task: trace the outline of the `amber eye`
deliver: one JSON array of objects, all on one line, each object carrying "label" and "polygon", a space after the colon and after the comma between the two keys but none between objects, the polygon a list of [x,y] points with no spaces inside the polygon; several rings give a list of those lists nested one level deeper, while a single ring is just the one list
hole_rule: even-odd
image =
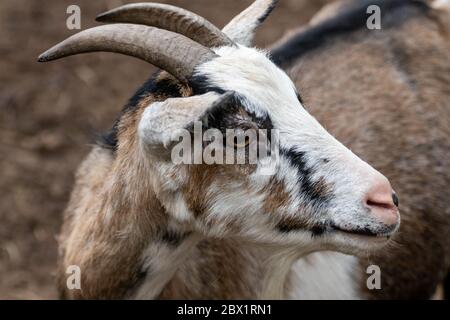
[{"label": "amber eye", "polygon": [[250,138],[247,135],[243,138],[245,139],[238,139],[238,137],[234,137],[234,147],[237,148],[244,148],[248,146],[250,142]]},{"label": "amber eye", "polygon": [[226,141],[228,146],[237,149],[245,148],[249,146],[250,142],[250,138],[248,135],[244,135],[244,133],[240,134],[242,133],[234,134],[235,133],[228,135]]}]

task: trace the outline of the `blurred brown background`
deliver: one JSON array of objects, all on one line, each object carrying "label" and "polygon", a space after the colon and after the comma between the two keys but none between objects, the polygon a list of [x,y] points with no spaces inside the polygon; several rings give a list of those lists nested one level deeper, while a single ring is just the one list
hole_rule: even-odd
[{"label": "blurred brown background", "polygon": [[[130,1],[108,0],[47,0],[43,1],[27,0],[1,0],[0,5],[0,179],[0,299],[26,299],[57,298],[53,275],[55,267],[57,251],[55,238],[58,232],[62,213],[72,188],[74,171],[83,158],[89,151],[95,133],[108,129],[121,108],[137,88],[152,73],[152,67],[145,63],[128,57],[104,53],[84,55],[46,64],[39,64],[35,61],[39,53],[76,32],[66,28],[66,8],[72,4],[80,5],[82,30],[95,25],[94,18],[97,14]],[[280,38],[287,30],[304,24],[327,0],[280,0],[279,6],[258,34],[257,45],[264,47]],[[252,0],[165,0],[159,1],[184,7],[202,15],[221,27],[236,14],[250,4]]]}]

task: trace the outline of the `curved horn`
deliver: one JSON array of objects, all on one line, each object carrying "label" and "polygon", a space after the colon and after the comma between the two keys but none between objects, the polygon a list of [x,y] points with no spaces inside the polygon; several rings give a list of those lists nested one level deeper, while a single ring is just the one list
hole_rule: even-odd
[{"label": "curved horn", "polygon": [[265,21],[277,4],[278,0],[256,0],[253,4],[230,21],[222,30],[226,34],[234,41],[247,46],[251,45],[256,28],[260,26]]},{"label": "curved horn", "polygon": [[227,37],[223,32],[208,21],[194,13],[184,9],[170,5],[155,3],[138,3],[132,4],[124,5],[101,14],[96,17],[96,21],[111,23],[131,23],[147,25],[164,29],[181,34],[207,47],[235,46],[234,42]]},{"label": "curved horn", "polygon": [[142,25],[120,24],[115,24],[91,28],[80,32],[72,36],[51,48],[39,56],[38,61],[44,62],[53,60],[76,54],[100,51],[120,53],[138,58],[148,62],[170,73],[182,82],[187,83],[196,66],[212,59],[216,56],[211,50],[181,35],[168,31]]}]

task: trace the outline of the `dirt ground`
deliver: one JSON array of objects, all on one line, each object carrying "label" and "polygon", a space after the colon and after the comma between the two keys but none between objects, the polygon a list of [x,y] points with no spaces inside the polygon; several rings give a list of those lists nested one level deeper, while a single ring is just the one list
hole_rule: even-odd
[{"label": "dirt ground", "polygon": [[[94,135],[107,129],[112,123],[122,106],[135,90],[152,72],[152,67],[145,63],[128,57],[106,53],[78,56],[47,64],[37,64],[37,55],[76,31],[66,29],[66,8],[72,4],[80,5],[82,29],[96,25],[94,18],[96,14],[130,1],[108,0],[47,0],[43,1],[23,0],[1,0],[0,5],[0,176],[0,299],[43,299],[57,297],[54,284],[54,273],[57,251],[55,239],[59,229],[62,213],[72,188],[74,171],[83,158],[89,151]],[[278,8],[259,33],[256,43],[263,47],[279,39],[287,30],[304,24],[327,0],[281,0]],[[203,15],[219,26],[223,26],[230,18],[248,5],[252,0],[168,0],[160,1],[184,7]]]}]

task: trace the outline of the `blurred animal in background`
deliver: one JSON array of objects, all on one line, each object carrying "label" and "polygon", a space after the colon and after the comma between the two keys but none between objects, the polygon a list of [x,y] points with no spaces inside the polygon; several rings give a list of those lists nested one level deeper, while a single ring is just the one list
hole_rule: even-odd
[{"label": "blurred animal in background", "polygon": [[[334,253],[316,253],[302,259],[294,266],[291,281],[295,286],[293,298],[379,298],[383,299],[430,298],[447,277],[447,295],[450,245],[450,198],[447,191],[450,181],[449,163],[450,159],[450,1],[437,1],[429,5],[420,1],[344,1],[328,5],[312,19],[313,23],[280,42],[272,50],[273,58],[285,69],[304,96],[306,108],[335,136],[353,151],[388,177],[401,198],[402,227],[389,246],[364,258],[356,258]],[[369,4],[380,6],[382,30],[368,30],[365,26],[365,10]],[[381,274],[381,290],[368,290],[366,281],[369,276],[366,271],[370,265],[380,266]]]}]

